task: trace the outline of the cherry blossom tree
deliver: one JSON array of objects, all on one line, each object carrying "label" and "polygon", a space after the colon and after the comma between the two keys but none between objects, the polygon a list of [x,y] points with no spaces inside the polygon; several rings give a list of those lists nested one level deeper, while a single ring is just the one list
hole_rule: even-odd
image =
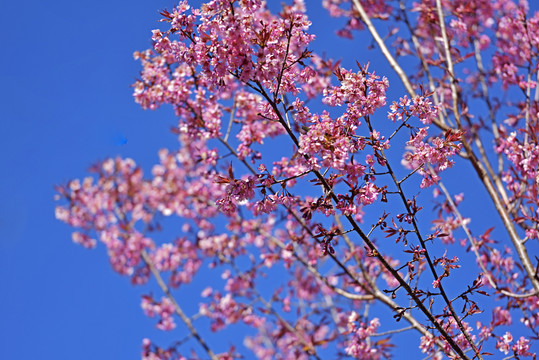
[{"label": "cherry blossom tree", "polygon": [[[134,99],[144,110],[171,104],[177,117],[178,148],[159,150],[159,161],[148,175],[130,158],[110,158],[92,168],[93,176],[58,186],[57,218],[76,228],[72,241],[90,249],[103,242],[113,269],[141,287],[156,280],[163,294],[144,293],[140,306],[160,330],[172,332],[180,341],[167,345],[143,339],[142,359],[310,359],[349,358],[366,359],[403,358],[401,351],[413,347],[431,359],[535,358],[539,326],[538,226],[539,222],[539,92],[536,87],[539,70],[539,13],[530,14],[526,0],[322,0],[330,16],[344,18],[345,27],[331,30],[353,43],[368,36],[400,80],[404,92],[395,98],[388,97],[389,80],[373,71],[377,64],[362,57],[353,68],[343,67],[338,59],[311,51],[313,38],[305,8],[310,2],[295,0],[282,5],[280,12],[271,12],[263,0],[210,0],[199,7],[182,0],[174,9],[161,11],[163,29],[153,31],[153,49],[135,53],[143,68],[134,86]],[[201,294],[181,293],[190,282],[203,282],[202,272],[216,275]],[[210,331],[226,333],[235,345],[222,349],[209,342]],[[465,210],[466,194],[451,190],[456,182],[483,200]],[[161,231],[173,216],[177,219],[176,239],[162,240]],[[195,313],[184,311],[186,301],[200,305]],[[235,329],[242,326],[250,329],[239,337]],[[482,212],[493,213],[486,222]]]}]

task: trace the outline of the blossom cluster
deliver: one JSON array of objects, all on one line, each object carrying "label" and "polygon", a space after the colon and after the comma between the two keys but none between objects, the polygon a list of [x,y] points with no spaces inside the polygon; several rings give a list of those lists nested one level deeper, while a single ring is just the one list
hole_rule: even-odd
[{"label": "blossom cluster", "polygon": [[343,170],[349,161],[350,154],[353,154],[361,150],[365,147],[364,141],[360,138],[355,138],[354,135],[356,126],[349,124],[345,117],[340,117],[334,120],[330,118],[329,113],[324,113],[319,116],[315,115],[311,119],[312,124],[309,128],[308,132],[300,136],[299,143],[300,147],[299,152],[317,159],[318,155],[321,159],[319,166],[317,160],[310,162],[310,166],[317,169],[321,166],[334,168],[338,170]]},{"label": "blossom cluster", "polygon": [[176,312],[175,311],[173,304],[168,297],[162,297],[161,301],[157,302],[150,296],[146,295],[142,297],[141,307],[144,311],[147,316],[152,317],[159,316],[159,321],[156,326],[159,329],[165,331],[169,331],[177,328],[172,315]]},{"label": "blossom cluster", "polygon": [[410,150],[404,154],[402,164],[408,168],[414,170],[418,169],[419,173],[423,175],[423,180],[421,184],[421,188],[425,188],[437,183],[440,179],[439,173],[444,170],[453,166],[454,162],[451,158],[455,156],[463,146],[457,142],[460,137],[459,133],[453,134],[446,133],[444,137],[435,137],[430,141],[432,144],[424,141],[428,134],[428,127],[420,129],[407,143],[407,150]]},{"label": "blossom cluster", "polygon": [[373,344],[369,338],[371,336],[375,334],[380,324],[379,320],[376,318],[367,323],[359,322],[359,315],[354,310],[348,317],[347,331],[351,334],[351,338],[347,341],[347,345],[345,349],[347,355],[352,356],[353,358],[365,360],[370,359],[379,359],[383,358],[383,351]]},{"label": "blossom cluster", "polygon": [[390,111],[387,118],[395,122],[395,121],[412,116],[418,117],[423,124],[431,124],[438,117],[438,111],[437,107],[433,106],[431,100],[425,96],[415,96],[411,101],[406,94],[404,97],[400,98],[398,103],[394,101],[390,107]]}]

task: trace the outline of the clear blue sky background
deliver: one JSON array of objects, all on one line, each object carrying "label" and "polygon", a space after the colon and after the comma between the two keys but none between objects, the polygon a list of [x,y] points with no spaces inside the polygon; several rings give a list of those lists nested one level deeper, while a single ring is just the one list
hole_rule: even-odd
[{"label": "clear blue sky background", "polygon": [[[158,27],[158,9],[172,8],[174,1],[30,1],[0,2],[0,34],[1,38],[0,77],[0,272],[0,358],[4,360],[19,359],[135,359],[140,357],[141,340],[148,336],[158,340],[160,335],[154,328],[155,321],[144,317],[139,305],[142,289],[131,286],[127,280],[112,272],[103,246],[89,252],[71,242],[71,228],[54,219],[54,185],[64,183],[73,178],[86,176],[88,167],[96,161],[118,155],[131,157],[147,171],[157,160],[157,150],[163,147],[173,148],[177,142],[167,129],[176,121],[170,108],[154,112],[144,111],[133,102],[131,85],[141,68],[132,58],[133,51],[151,47],[150,30]],[[323,30],[331,22],[316,0],[312,14],[313,31],[320,35],[313,48],[319,52],[325,50],[334,57],[346,57],[346,67],[352,67],[355,61],[377,63],[377,54],[363,51],[371,39],[367,36],[352,43],[335,39],[331,31]],[[382,65],[374,65],[378,73],[387,74],[398,93],[403,94],[402,88],[382,60]]]}]

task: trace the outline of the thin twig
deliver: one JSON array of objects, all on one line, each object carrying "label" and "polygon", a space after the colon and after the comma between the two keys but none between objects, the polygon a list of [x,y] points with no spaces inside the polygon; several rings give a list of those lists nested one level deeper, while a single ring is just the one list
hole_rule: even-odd
[{"label": "thin twig", "polygon": [[155,267],[152,262],[145,250],[141,251],[141,256],[155,278],[158,284],[161,289],[172,303],[174,307],[176,312],[181,319],[187,327],[192,335],[204,349],[208,354],[212,360],[218,360],[217,356],[213,352],[208,345],[202,338],[194,327],[190,319],[185,314],[175,299],[172,295],[168,287],[163,280],[159,271]]},{"label": "thin twig", "polygon": [[399,333],[413,329],[413,326],[409,326],[404,328],[392,330],[387,331],[370,335],[372,337],[378,337],[385,336],[397,333]]},{"label": "thin twig", "polygon": [[236,98],[235,96],[233,106],[230,115],[230,117],[226,133],[224,139],[225,142],[227,142],[231,131],[233,120],[234,122],[234,118],[236,107]]},{"label": "thin twig", "polygon": [[450,205],[467,237],[473,251],[476,257],[478,263],[492,288],[506,296],[516,298],[524,298],[536,295],[537,293],[536,291],[528,292],[530,293],[520,294],[515,293],[502,289],[500,289],[488,270],[487,270],[482,261],[476,244],[470,231],[465,223],[461,214],[453,200],[447,189],[440,180],[437,184],[444,194],[447,200]]}]

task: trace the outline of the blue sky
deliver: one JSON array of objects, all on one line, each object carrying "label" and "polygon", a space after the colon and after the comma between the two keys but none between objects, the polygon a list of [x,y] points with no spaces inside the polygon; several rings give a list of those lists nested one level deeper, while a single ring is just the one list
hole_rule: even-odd
[{"label": "blue sky", "polygon": [[[116,155],[131,157],[147,171],[157,159],[157,151],[163,147],[175,148],[176,140],[167,130],[175,121],[172,111],[166,108],[153,112],[141,110],[133,101],[131,86],[141,67],[132,57],[133,51],[151,47],[150,30],[158,27],[158,9],[172,8],[174,1],[41,1],[32,0],[23,2],[3,1],[0,5],[0,22],[2,53],[0,60],[0,154],[0,286],[0,346],[3,359],[135,359],[140,357],[141,340],[148,336],[159,340],[159,332],[153,328],[155,321],[144,316],[139,306],[142,289],[130,286],[128,280],[112,272],[103,247],[90,251],[71,243],[71,228],[54,219],[54,185],[64,183],[73,178],[86,176],[88,167],[94,162]],[[320,34],[314,49],[347,59],[345,65],[352,67],[357,58],[361,63],[377,61],[377,53],[364,54],[365,41],[358,40],[354,43],[334,39],[332,32],[323,32],[328,23],[328,16],[317,8],[313,13],[313,31]],[[383,61],[375,70],[392,78],[392,74]],[[391,84],[403,95],[402,88],[395,79]]]}]

